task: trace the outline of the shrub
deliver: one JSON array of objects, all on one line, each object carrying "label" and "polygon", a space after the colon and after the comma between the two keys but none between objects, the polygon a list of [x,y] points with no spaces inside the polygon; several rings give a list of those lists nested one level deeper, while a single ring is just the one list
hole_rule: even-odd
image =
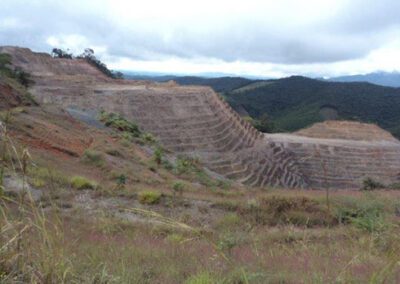
[{"label": "shrub", "polygon": [[175,170],[177,174],[181,174],[191,172],[189,171],[194,171],[198,169],[199,162],[200,161],[196,158],[185,156],[179,156],[176,161]]},{"label": "shrub", "polygon": [[218,249],[225,252],[229,254],[231,254],[233,248],[236,247],[239,243],[239,241],[237,237],[231,233],[226,233],[221,236],[220,236],[219,240],[217,244]]},{"label": "shrub", "polygon": [[177,193],[182,194],[185,188],[185,187],[184,183],[183,183],[179,181],[178,181],[174,183],[172,188],[174,192],[174,194]]},{"label": "shrub", "polygon": [[121,174],[116,177],[116,181],[118,186],[122,186],[126,184],[127,177],[123,174]]},{"label": "shrub", "polygon": [[138,199],[141,204],[152,205],[157,204],[160,202],[161,198],[161,193],[153,191],[143,191],[138,194]]},{"label": "shrub", "polygon": [[31,74],[19,68],[16,68],[14,71],[14,78],[22,85],[26,87],[27,87],[31,86],[34,82],[31,77]]},{"label": "shrub", "polygon": [[174,167],[168,160],[164,159],[162,162],[162,164],[164,168],[165,169],[170,171],[174,169]]},{"label": "shrub", "polygon": [[104,158],[102,154],[96,151],[88,150],[87,149],[84,153],[83,157],[83,161],[89,164],[91,164],[99,167],[104,165]]},{"label": "shrub", "polygon": [[122,132],[125,132],[134,137],[139,137],[141,133],[138,126],[133,122],[129,121],[119,114],[113,113],[108,113],[104,111],[100,111],[100,121],[104,123],[106,127],[110,127]]},{"label": "shrub", "polygon": [[135,137],[132,133],[124,131],[121,135],[122,141],[126,141],[130,144],[132,141],[133,143],[133,140]]},{"label": "shrub", "polygon": [[162,163],[163,159],[163,149],[161,147],[157,147],[154,152],[153,157],[155,162],[159,165]]},{"label": "shrub", "polygon": [[155,137],[150,133],[143,133],[141,137],[144,142],[148,144],[154,144],[156,141]]},{"label": "shrub", "polygon": [[71,186],[75,189],[81,190],[86,189],[95,189],[98,187],[96,183],[84,177],[80,176],[73,176],[71,180]]},{"label": "shrub", "polygon": [[361,229],[370,232],[374,232],[381,231],[387,227],[387,224],[385,218],[384,205],[383,201],[368,197],[361,199],[346,197],[346,199],[341,201],[340,205],[337,208],[336,216],[340,223],[348,224],[352,224]]},{"label": "shrub", "polygon": [[376,181],[369,177],[367,177],[367,178],[363,180],[363,184],[361,190],[368,191],[372,190],[385,188],[385,186],[383,184]]}]

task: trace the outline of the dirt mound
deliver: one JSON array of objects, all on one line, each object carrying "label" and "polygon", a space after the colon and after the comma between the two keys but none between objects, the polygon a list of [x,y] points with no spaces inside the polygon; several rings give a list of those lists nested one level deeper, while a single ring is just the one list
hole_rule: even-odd
[{"label": "dirt mound", "polygon": [[374,124],[367,124],[358,122],[346,121],[325,121],[327,122],[317,123],[310,127],[296,132],[295,134],[297,135],[316,138],[335,139],[357,140],[360,141],[379,141],[383,140],[390,141],[398,141],[390,133],[382,129]]}]

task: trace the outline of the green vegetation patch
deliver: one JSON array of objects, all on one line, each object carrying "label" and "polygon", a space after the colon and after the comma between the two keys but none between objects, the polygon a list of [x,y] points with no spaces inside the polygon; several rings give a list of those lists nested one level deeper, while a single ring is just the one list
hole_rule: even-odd
[{"label": "green vegetation patch", "polygon": [[152,191],[143,191],[138,194],[138,199],[141,204],[150,205],[154,205],[160,203],[161,198],[162,194],[160,192]]},{"label": "green vegetation patch", "polygon": [[368,194],[361,198],[357,198],[349,196],[336,201],[336,210],[335,214],[339,222],[343,224],[353,224],[358,228],[370,232],[377,232],[382,231],[388,227],[388,223],[386,219],[387,211],[385,202],[381,199],[377,199],[374,195]]},{"label": "green vegetation patch", "polygon": [[91,150],[86,150],[83,155],[82,159],[85,163],[100,167],[104,165],[104,163],[105,163],[103,154],[99,152]]},{"label": "green vegetation patch", "polygon": [[45,187],[47,186],[52,188],[57,187],[65,187],[69,186],[70,183],[69,178],[60,172],[48,168],[42,167],[33,167],[28,169],[28,175],[30,179],[30,183],[35,187],[40,188]]},{"label": "green vegetation patch", "polygon": [[98,187],[97,183],[84,177],[80,176],[75,176],[71,178],[71,186],[75,189],[79,190],[90,189],[95,189]]},{"label": "green vegetation patch", "polygon": [[119,131],[126,132],[130,134],[134,137],[139,137],[141,133],[138,126],[134,123],[130,121],[129,121],[119,114],[113,113],[108,113],[104,111],[100,111],[100,121],[104,123],[107,127],[110,127],[115,129]]}]

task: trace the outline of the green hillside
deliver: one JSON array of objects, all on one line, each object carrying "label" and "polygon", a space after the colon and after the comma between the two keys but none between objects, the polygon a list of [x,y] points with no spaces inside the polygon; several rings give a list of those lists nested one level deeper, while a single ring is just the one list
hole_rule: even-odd
[{"label": "green hillside", "polygon": [[229,103],[235,108],[242,107],[254,118],[260,118],[263,114],[267,114],[275,125],[275,131],[294,131],[323,120],[321,113],[321,107],[327,107],[337,111],[337,119],[355,120],[365,122],[375,123],[394,134],[398,139],[400,135],[400,89],[375,85],[368,83],[355,82],[349,83],[321,81],[297,76],[287,78],[253,83],[237,89],[223,93]]}]

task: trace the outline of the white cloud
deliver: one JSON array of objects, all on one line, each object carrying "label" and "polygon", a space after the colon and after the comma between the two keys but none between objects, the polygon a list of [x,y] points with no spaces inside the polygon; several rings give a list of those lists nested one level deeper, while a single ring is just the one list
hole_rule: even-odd
[{"label": "white cloud", "polygon": [[377,70],[400,70],[399,57],[400,45],[397,39],[400,34],[400,0],[302,0],[249,0],[245,1],[211,0],[196,1],[182,0],[159,1],[153,0],[72,0],[68,1],[34,0],[3,0],[0,12],[0,43],[27,46],[39,51],[49,51],[53,47],[60,47],[79,54],[85,47],[91,47],[100,58],[113,68],[177,73],[216,72],[234,73],[243,75],[276,76],[295,74],[327,76],[369,72]]}]

